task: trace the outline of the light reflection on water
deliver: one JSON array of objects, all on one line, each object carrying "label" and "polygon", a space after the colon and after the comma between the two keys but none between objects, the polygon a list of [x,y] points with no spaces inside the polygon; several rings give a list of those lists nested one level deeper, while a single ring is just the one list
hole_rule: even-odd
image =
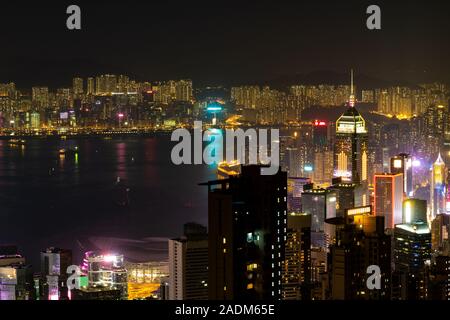
[{"label": "light reflection on water", "polygon": [[[164,136],[116,139],[109,140],[99,139],[56,140],[36,139],[27,140],[24,147],[17,148],[9,145],[7,141],[0,141],[0,243],[17,244],[28,260],[34,264],[38,264],[39,251],[49,246],[58,246],[73,249],[75,259],[80,259],[82,250],[91,249],[90,237],[103,237],[137,239],[149,237],[172,237],[181,235],[183,223],[193,221],[207,224],[207,193],[205,188],[197,184],[215,178],[215,167],[203,165],[189,166],[174,166],[170,160],[171,143],[170,136]],[[114,189],[119,176],[129,190],[129,206],[120,206],[116,198],[123,196]],[[67,151],[74,146],[78,146],[78,152],[58,153],[63,144]]]}]

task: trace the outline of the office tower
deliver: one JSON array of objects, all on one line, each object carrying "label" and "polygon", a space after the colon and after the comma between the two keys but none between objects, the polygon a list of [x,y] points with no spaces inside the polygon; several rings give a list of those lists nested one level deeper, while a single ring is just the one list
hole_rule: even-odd
[{"label": "office tower", "polygon": [[84,93],[83,80],[82,78],[76,77],[78,78],[73,78],[73,84],[72,88],[74,96],[77,97],[78,97]]},{"label": "office tower", "polygon": [[305,186],[305,190],[302,194],[302,212],[311,215],[311,244],[313,248],[327,248],[330,241],[330,234],[326,232],[325,221],[327,219],[336,217],[336,202],[337,198],[336,191],[319,188],[315,188],[311,185],[309,186]]},{"label": "office tower", "polygon": [[427,202],[424,200],[410,198],[403,201],[402,212],[402,223],[406,223],[406,224],[418,221],[427,221]]},{"label": "office tower", "polygon": [[287,174],[279,170],[276,175],[260,175],[262,166],[256,165],[243,166],[241,175],[202,184],[208,186],[208,201],[209,269],[209,278],[208,282],[209,298],[222,300],[237,299],[281,299],[281,275],[284,258],[287,222]]},{"label": "office tower", "polygon": [[390,163],[390,174],[397,174],[401,173],[403,175],[404,183],[403,181],[404,192],[407,197],[413,197],[413,174],[412,159],[410,155],[403,153],[391,158]]},{"label": "office tower", "polygon": [[449,236],[450,216],[446,214],[438,214],[431,223],[431,238],[432,248],[433,252],[446,252],[450,250],[449,241]]},{"label": "office tower", "polygon": [[376,216],[385,216],[385,228],[390,229],[394,228],[394,225],[402,223],[403,186],[403,174],[376,174],[374,177],[374,212]]},{"label": "office tower", "polygon": [[399,224],[395,226],[394,233],[394,260],[396,276],[401,277],[402,281],[398,284],[406,289],[401,297],[393,297],[397,299],[423,299],[426,297],[425,278],[425,263],[431,258],[431,234],[426,222],[420,221],[407,224]]},{"label": "office tower", "polygon": [[69,250],[51,247],[42,252],[41,253],[41,276],[44,283],[44,287],[42,291],[45,296],[42,298],[50,300],[64,300],[68,298],[67,285],[67,269],[72,263],[72,252]]},{"label": "office tower", "polygon": [[328,126],[326,122],[321,120],[315,120],[313,123],[313,132],[312,130],[313,138],[313,143],[315,150],[327,150],[329,146],[328,131]]},{"label": "office tower", "polygon": [[285,258],[282,276],[282,291],[284,300],[310,300],[311,296],[311,215],[298,213],[288,213],[288,219],[287,238],[285,248]]},{"label": "office tower", "polygon": [[[336,244],[331,246],[330,251],[331,252],[330,269],[331,299],[336,300],[349,300],[390,299],[391,255],[391,241],[390,236],[384,233],[384,217],[380,216],[375,216],[363,213],[349,216],[349,220],[346,223],[342,218],[343,224],[337,223]],[[367,286],[367,280],[368,276],[367,269],[370,265],[375,265],[379,266],[381,273],[381,290],[369,290]]]},{"label": "office tower", "polygon": [[88,77],[87,80],[87,94],[90,95],[94,95],[95,93],[95,79],[92,77]]},{"label": "office tower", "polygon": [[127,272],[124,266],[124,259],[123,255],[113,254],[98,254],[94,252],[89,252],[86,259],[87,264],[88,284],[88,289],[93,289],[104,288],[108,290],[114,289],[115,290],[119,290],[121,299],[126,300],[128,296],[127,279]]},{"label": "office tower", "polygon": [[32,106],[35,110],[39,111],[43,111],[44,109],[49,107],[49,92],[48,87],[32,87]]},{"label": "office tower", "polygon": [[347,209],[356,207],[355,200],[355,191],[356,185],[352,183],[346,182],[341,178],[333,178],[331,186],[326,189],[332,191],[335,196],[335,202],[336,212],[334,216],[328,214],[327,218],[340,217],[344,217],[344,214]]},{"label": "office tower", "polygon": [[294,147],[287,147],[286,150],[287,165],[286,168],[289,176],[292,177],[301,177],[302,175],[302,166],[300,152],[301,152],[298,148]]},{"label": "office tower", "polygon": [[315,152],[314,157],[313,180],[314,184],[326,185],[330,185],[333,175],[333,152],[330,150],[321,150]]},{"label": "office tower", "polygon": [[208,289],[207,285],[208,277],[208,235],[205,227],[193,223],[185,225],[185,230],[183,238],[169,239],[169,300],[206,300],[208,297]]},{"label": "office tower", "polygon": [[340,116],[336,122],[336,131],[334,157],[334,176],[345,178],[357,184],[368,180],[368,153],[367,146],[368,140],[366,124],[364,119],[355,108],[355,98],[353,90],[353,71],[352,73],[352,79],[351,92],[348,105],[350,107]]},{"label": "office tower", "polygon": [[301,197],[304,190],[304,186],[311,183],[311,180],[308,178],[303,178],[289,177],[287,183],[287,207],[289,213],[293,212],[297,213],[301,213],[302,211]]},{"label": "office tower", "polygon": [[446,177],[446,167],[440,153],[439,154],[437,159],[433,164],[431,172],[430,195],[430,220],[433,220],[437,214],[444,213],[446,212],[446,204],[445,193],[446,185],[445,187]]}]

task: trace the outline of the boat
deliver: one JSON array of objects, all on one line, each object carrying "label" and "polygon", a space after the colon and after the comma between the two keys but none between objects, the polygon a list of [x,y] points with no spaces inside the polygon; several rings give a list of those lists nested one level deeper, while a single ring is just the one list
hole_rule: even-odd
[{"label": "boat", "polygon": [[59,149],[59,153],[60,155],[71,154],[77,154],[79,151],[78,146],[74,146],[76,147],[71,147],[67,149],[65,148],[61,148]]}]

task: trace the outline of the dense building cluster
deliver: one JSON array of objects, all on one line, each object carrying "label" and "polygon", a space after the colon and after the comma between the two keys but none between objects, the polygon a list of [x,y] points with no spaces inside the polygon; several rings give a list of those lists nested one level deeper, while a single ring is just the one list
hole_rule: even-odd
[{"label": "dense building cluster", "polygon": [[0,127],[14,129],[31,129],[67,127],[71,128],[84,127],[133,127],[163,125],[165,120],[173,120],[180,121],[193,113],[193,86],[191,80],[173,80],[162,82],[136,82],[127,76],[106,74],[85,79],[74,77],[72,87],[52,89],[46,86],[38,86],[32,87],[30,92],[18,89],[14,83],[0,84]]},{"label": "dense building cluster", "polygon": [[[292,108],[292,126],[284,127],[279,139],[281,171],[274,175],[260,175],[262,164],[242,165],[236,161],[218,164],[218,179],[202,183],[208,193],[208,227],[193,223],[185,224],[183,236],[168,240],[168,261],[163,264],[135,264],[125,261],[123,255],[87,252],[82,267],[83,286],[79,289],[68,290],[66,269],[72,262],[71,251],[51,247],[41,253],[41,273],[37,276],[14,247],[1,247],[0,255],[0,299],[127,299],[152,298],[176,300],[192,299],[234,300],[360,300],[450,299],[450,271],[450,113],[447,101],[440,104],[434,100],[416,116],[410,119],[395,119],[358,111],[353,81],[349,87],[292,87],[290,94],[252,86],[231,88],[231,98],[244,119],[252,115],[254,123],[289,123],[289,112],[280,111]],[[88,81],[86,93],[81,79],[74,79],[73,89],[59,89],[53,97],[46,88],[33,88],[30,107],[40,110],[54,99],[57,106],[73,107],[76,101],[120,101],[152,94],[152,104],[168,107],[175,102],[193,103],[191,81],[172,81],[143,88],[126,78],[105,75]],[[309,104],[324,99],[322,92],[332,92],[328,105],[342,104],[341,90],[347,90],[351,94],[345,101],[345,110],[333,121],[320,120],[300,121],[298,113]],[[213,124],[226,103],[217,101],[204,104],[204,110],[212,112]],[[14,85],[2,86],[3,101],[18,98]],[[369,270],[379,270],[377,288],[368,285]],[[371,95],[363,91],[363,100]],[[107,105],[100,102],[104,113]]]}]

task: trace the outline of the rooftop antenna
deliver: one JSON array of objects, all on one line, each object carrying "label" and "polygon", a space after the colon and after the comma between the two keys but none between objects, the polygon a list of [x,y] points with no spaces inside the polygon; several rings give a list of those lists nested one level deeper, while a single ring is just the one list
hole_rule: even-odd
[{"label": "rooftop antenna", "polygon": [[349,99],[349,103],[350,107],[354,107],[355,103],[354,87],[353,80],[353,69],[351,69],[351,90]]}]

